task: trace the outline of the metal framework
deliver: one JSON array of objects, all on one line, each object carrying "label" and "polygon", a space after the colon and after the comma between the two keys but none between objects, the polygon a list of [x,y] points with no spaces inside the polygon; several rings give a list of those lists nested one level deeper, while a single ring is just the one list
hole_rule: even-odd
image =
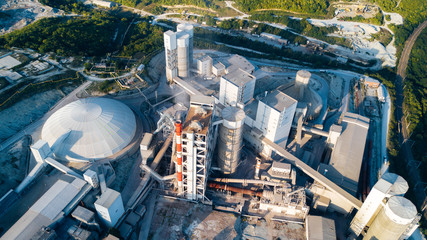
[{"label": "metal framework", "polygon": [[[214,104],[199,104],[191,103],[189,115],[188,116],[182,132],[182,179],[183,191],[188,199],[201,201],[208,200],[205,196],[205,192],[207,184],[208,175],[211,163],[214,144],[215,131],[214,130],[215,126],[212,125],[212,121],[214,108]],[[192,116],[190,112],[198,108],[203,108],[211,113],[205,115],[196,114]],[[202,130],[195,130],[187,127],[193,124],[201,124],[202,121],[206,126],[202,126]],[[194,120],[196,118],[199,120]]]}]

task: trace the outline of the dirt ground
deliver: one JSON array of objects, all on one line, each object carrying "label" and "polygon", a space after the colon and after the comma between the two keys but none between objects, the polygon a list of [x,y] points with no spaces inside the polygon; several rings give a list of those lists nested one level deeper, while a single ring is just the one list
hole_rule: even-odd
[{"label": "dirt ground", "polygon": [[216,239],[220,240],[237,239],[305,239],[305,229],[303,225],[290,223],[260,221],[257,219],[250,219],[230,213],[221,212],[212,210],[212,206],[160,197],[156,203],[155,210],[149,233],[148,239]]},{"label": "dirt ground", "polygon": [[35,95],[29,98],[23,100],[4,110],[0,111],[0,122],[2,123],[0,126],[0,142],[3,141],[19,131],[26,126],[30,124],[43,116],[57,102],[65,95],[62,94],[67,94],[75,88],[65,87],[62,92],[55,89],[51,90],[41,93]]},{"label": "dirt ground", "polygon": [[43,5],[36,0],[9,0],[5,1],[0,1],[0,10],[7,16],[3,18],[0,18],[0,35],[22,28],[38,19],[46,17],[61,16],[64,12],[61,10],[57,10],[52,8],[48,6]]}]

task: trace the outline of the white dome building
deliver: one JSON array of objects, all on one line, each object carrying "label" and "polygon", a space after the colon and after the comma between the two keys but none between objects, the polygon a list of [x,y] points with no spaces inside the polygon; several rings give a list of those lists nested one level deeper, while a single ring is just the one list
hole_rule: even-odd
[{"label": "white dome building", "polygon": [[42,130],[41,138],[48,142],[56,158],[66,160],[88,161],[106,158],[118,152],[127,146],[132,140],[136,132],[136,121],[135,116],[131,109],[121,102],[112,99],[104,98],[87,98],[75,101],[66,105],[51,115],[45,123]]}]

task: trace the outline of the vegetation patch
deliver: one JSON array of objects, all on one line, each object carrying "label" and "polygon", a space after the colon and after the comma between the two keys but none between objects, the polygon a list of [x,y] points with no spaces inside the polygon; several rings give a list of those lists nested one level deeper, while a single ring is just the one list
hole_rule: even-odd
[{"label": "vegetation patch", "polygon": [[371,35],[372,36],[372,40],[376,40],[380,42],[380,43],[386,47],[392,40],[393,38],[392,34],[387,30],[383,28],[380,28],[380,31],[376,33]]},{"label": "vegetation patch", "polygon": [[262,9],[274,9],[285,10],[299,13],[322,14],[327,14],[327,9],[329,5],[329,1],[321,0],[237,0],[235,1],[239,8],[246,12]]},{"label": "vegetation patch", "polygon": [[112,39],[119,19],[111,16],[105,13],[100,13],[87,17],[75,17],[71,18],[67,17],[47,18],[42,19],[21,29],[0,37],[0,44],[8,48],[12,47],[29,48],[34,49],[41,53],[52,52],[65,56],[90,56],[103,55],[113,50]]},{"label": "vegetation patch", "polygon": [[0,77],[0,89],[2,89],[8,86],[9,85],[10,85],[9,81],[7,81],[5,77]]},{"label": "vegetation patch", "polygon": [[373,24],[378,25],[383,25],[384,21],[384,17],[381,11],[374,16],[376,17],[370,18],[363,18],[365,17],[358,15],[360,16],[352,17],[347,17],[341,18],[341,20],[348,21],[360,22],[365,23]]}]

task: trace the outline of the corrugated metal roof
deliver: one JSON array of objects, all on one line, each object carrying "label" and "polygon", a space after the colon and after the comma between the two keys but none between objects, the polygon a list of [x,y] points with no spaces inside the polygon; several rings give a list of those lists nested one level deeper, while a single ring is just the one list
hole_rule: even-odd
[{"label": "corrugated metal roof", "polygon": [[73,180],[69,182],[62,180],[58,180],[26,213],[4,234],[3,239],[29,239],[44,226],[47,226],[54,222],[59,215],[61,215],[63,210],[69,203],[80,191],[86,182],[80,179],[72,178]]},{"label": "corrugated metal roof", "polygon": [[335,223],[333,219],[325,218],[325,217],[309,215],[307,218],[306,222],[307,222],[306,226],[307,230],[307,239],[312,240],[335,240],[336,238],[336,234]]},{"label": "corrugated metal roof", "polygon": [[[345,113],[342,121],[343,131],[340,137],[338,138],[337,143],[332,153],[330,164],[336,170],[345,178],[342,182],[352,183],[353,186],[347,186],[353,195],[356,194],[363,157],[369,126],[369,118],[364,117],[353,113]],[[335,182],[340,186],[340,182]]]}]

